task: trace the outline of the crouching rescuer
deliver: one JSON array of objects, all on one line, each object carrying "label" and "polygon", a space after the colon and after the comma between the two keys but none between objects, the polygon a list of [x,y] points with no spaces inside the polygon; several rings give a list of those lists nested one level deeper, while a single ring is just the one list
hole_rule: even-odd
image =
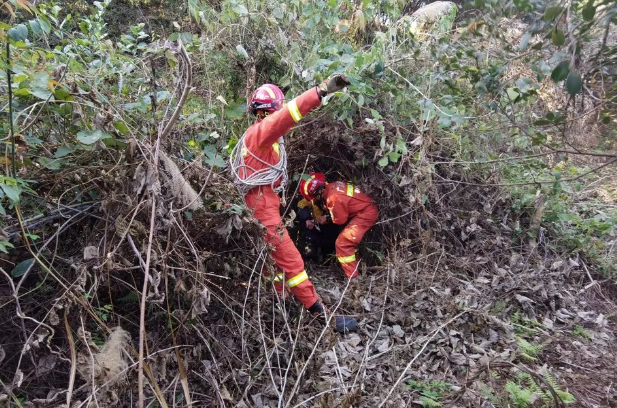
[{"label": "crouching rescuer", "polygon": [[329,217],[324,214],[318,222],[323,224],[329,221],[340,225],[347,224],[336,240],[335,246],[337,259],[348,279],[358,276],[359,260],[357,256],[357,249],[366,232],[376,223],[378,216],[377,206],[371,198],[357,187],[349,183],[338,181],[331,183],[326,183],[323,173],[311,173],[308,180],[302,180],[299,187],[300,193],[305,199],[320,203],[326,207],[329,212]]},{"label": "crouching rescuer", "polygon": [[[286,104],[283,93],[276,85],[264,84],[254,91],[247,107],[248,111],[256,116],[256,122],[248,128],[240,139],[230,155],[230,165],[238,190],[244,197],[246,205],[266,229],[265,236],[266,243],[272,248],[272,256],[276,264],[277,275],[271,277],[264,267],[264,276],[273,282],[278,293],[283,294],[287,287],[312,315],[323,321],[326,316],[326,309],[321,302],[307,273],[301,256],[281,220],[280,210],[281,202],[279,193],[284,191],[287,180],[287,160],[283,136],[299,121],[313,109],[320,106],[322,98],[329,94],[343,89],[349,82],[343,75],[335,75],[320,85],[306,91]],[[335,328],[339,333],[355,329],[356,320],[349,317],[337,316],[335,320]]]}]

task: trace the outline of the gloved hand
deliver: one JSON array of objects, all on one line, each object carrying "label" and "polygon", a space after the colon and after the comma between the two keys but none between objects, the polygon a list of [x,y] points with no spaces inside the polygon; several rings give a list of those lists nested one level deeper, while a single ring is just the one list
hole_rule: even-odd
[{"label": "gloved hand", "polygon": [[[357,324],[356,319],[352,317],[336,316],[334,320],[334,328],[336,332],[345,334],[355,330],[357,328]],[[326,317],[325,310],[326,310],[320,301],[318,301],[307,310],[319,321],[326,322]]]},{"label": "gloved hand", "polygon": [[318,91],[320,96],[323,97],[334,92],[341,90],[346,86],[350,84],[348,80],[344,75],[340,74],[335,74],[325,81],[318,85]]}]

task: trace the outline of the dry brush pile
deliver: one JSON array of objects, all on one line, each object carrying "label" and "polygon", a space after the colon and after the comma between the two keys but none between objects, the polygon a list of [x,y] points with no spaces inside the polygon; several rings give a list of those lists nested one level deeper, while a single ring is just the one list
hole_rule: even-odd
[{"label": "dry brush pile", "polygon": [[[293,174],[315,170],[327,171],[329,177],[353,180],[379,202],[380,222],[367,237],[366,260],[379,267],[366,268],[358,279],[347,283],[334,265],[310,265],[310,273],[322,297],[336,312],[355,316],[360,321],[360,332],[342,336],[313,323],[294,300],[278,303],[268,283],[260,277],[261,266],[269,263],[258,225],[246,211],[238,211],[239,198],[226,172],[196,162],[183,162],[166,154],[165,121],[151,140],[133,141],[108,171],[80,174],[97,180],[101,199],[85,206],[58,209],[58,217],[40,226],[44,243],[30,248],[36,260],[14,285],[2,287],[4,339],[2,347],[3,403],[27,406],[133,406],[139,398],[139,377],[142,372],[144,401],[165,406],[405,406],[440,401],[449,406],[480,406],[508,400],[507,384],[537,384],[548,406],[562,406],[566,387],[583,406],[606,406],[616,397],[610,385],[615,379],[614,323],[609,319],[616,306],[583,261],[553,252],[545,241],[535,245],[514,240],[507,196],[499,187],[474,186],[474,173],[455,173],[449,165],[434,165],[436,158],[448,157],[449,145],[440,140],[430,126],[423,133],[412,127],[386,128],[388,134],[402,133],[415,140],[416,162],[403,161],[394,175],[373,166],[361,166],[361,159],[382,137],[371,125],[351,130],[321,118],[294,132],[290,139],[290,169]],[[202,206],[202,197],[231,204],[220,212]],[[286,197],[292,197],[296,186],[292,182]],[[183,212],[192,206],[190,219]],[[48,180],[49,185],[66,181]]]},{"label": "dry brush pile", "polygon": [[[196,71],[214,81],[220,80],[193,68],[181,41],[160,46],[174,70],[173,78],[156,78],[157,64],[143,59],[141,69],[154,73],[140,82],[140,98],[148,88],[149,107],[115,146],[100,141],[81,151],[72,166],[53,171],[40,165],[28,170],[38,195],[26,194],[2,231],[17,247],[0,260],[3,283],[0,287],[0,381],[0,406],[49,407],[179,406],[258,407],[380,407],[429,406],[476,407],[507,406],[612,406],[616,405],[615,288],[594,271],[594,265],[553,245],[551,232],[540,227],[541,211],[517,212],[501,178],[500,161],[461,162],[455,140],[445,136],[436,116],[405,125],[396,116],[364,121],[362,109],[355,112],[354,123],[333,120],[327,106],[292,131],[287,140],[291,180],[285,195],[289,204],[283,209],[287,225],[292,227],[298,176],[313,171],[324,171],[330,180],[343,179],[358,185],[377,201],[381,216],[361,249],[365,261],[360,277],[347,282],[333,260],[307,267],[320,295],[333,312],[357,317],[359,332],[341,336],[312,320],[293,299],[279,300],[260,272],[272,264],[261,236],[262,228],[244,208],[226,169],[203,160],[203,153],[187,160],[183,144],[192,130],[184,112],[192,94],[228,103],[192,77]],[[74,104],[85,108],[70,118],[91,114],[98,129],[108,129],[123,112],[100,102],[111,97],[81,90],[77,77],[61,72],[57,80],[68,83]],[[409,151],[388,166],[376,165],[384,141],[395,147],[400,138]],[[49,124],[42,110],[31,109],[21,125],[45,130]],[[232,69],[231,76],[247,70],[246,92],[255,87],[257,62]],[[479,108],[471,122],[478,126],[487,113]],[[58,143],[40,155],[50,158]],[[406,61],[388,66],[393,73]]]}]

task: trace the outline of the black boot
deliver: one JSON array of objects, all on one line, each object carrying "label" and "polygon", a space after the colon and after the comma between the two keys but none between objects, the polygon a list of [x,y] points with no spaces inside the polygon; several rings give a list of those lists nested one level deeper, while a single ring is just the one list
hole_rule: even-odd
[{"label": "black boot", "polygon": [[[335,316],[334,323],[334,328],[336,332],[341,333],[348,333],[357,329],[357,324],[356,319],[352,317]],[[327,323],[326,310],[321,302],[317,300],[317,302],[307,310],[315,317],[323,317],[320,320]]]}]

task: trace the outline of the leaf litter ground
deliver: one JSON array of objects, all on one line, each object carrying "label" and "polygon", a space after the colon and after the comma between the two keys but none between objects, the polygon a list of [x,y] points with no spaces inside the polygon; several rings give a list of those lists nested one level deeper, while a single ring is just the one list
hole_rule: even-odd
[{"label": "leaf litter ground", "polygon": [[[443,179],[474,181],[474,174],[453,174],[447,167],[431,169],[430,155],[442,157],[447,149],[425,132],[416,146],[416,163],[406,162],[387,170],[359,165],[366,147],[379,144],[380,134],[369,126],[355,130],[363,144],[353,143],[346,129],[316,122],[302,129],[305,137],[295,137],[290,145],[290,168],[295,172],[321,170],[336,178],[352,180],[378,201],[381,221],[367,236],[362,251],[367,263],[358,279],[347,282],[334,262],[309,266],[310,275],[326,304],[335,312],[357,317],[360,331],[343,336],[312,322],[293,299],[275,299],[269,284],[259,277],[266,254],[257,222],[233,205],[224,205],[222,211],[196,211],[190,220],[165,212],[158,213],[153,255],[154,272],[147,312],[148,366],[162,396],[178,406],[186,406],[185,384],[194,406],[279,407],[394,407],[427,405],[427,398],[451,407],[508,406],[507,382],[529,371],[548,394],[547,378],[574,395],[578,407],[615,407],[616,359],[615,286],[589,271],[592,266],[550,248],[550,235],[533,248],[516,241],[506,195],[497,188],[437,182]],[[91,209],[97,217],[84,219],[62,232],[63,241],[83,244],[57,247],[65,278],[74,283],[73,293],[87,293],[88,308],[49,283],[36,297],[21,301],[26,314],[45,324],[37,326],[28,321],[26,331],[37,334],[24,344],[14,309],[2,308],[1,317],[14,341],[2,341],[0,374],[6,387],[2,399],[8,401],[8,391],[25,399],[23,406],[61,406],[73,376],[72,406],[132,406],[136,390],[136,365],[127,345],[138,338],[138,292],[143,276],[136,253],[144,253],[148,211],[135,209],[136,199],[124,193],[127,179],[141,185],[131,172],[117,173],[100,185],[107,199]],[[234,191],[225,173],[213,173],[204,194],[209,202],[228,203]],[[87,311],[91,310],[109,327],[119,324],[126,332],[110,336]],[[209,170],[192,167],[184,174],[199,186]],[[115,252],[105,258],[101,242],[115,239]],[[98,359],[106,353],[114,355],[113,364]],[[111,365],[122,372],[109,381]],[[156,398],[152,388],[145,389],[150,402]],[[37,279],[24,282],[29,288],[37,288]],[[2,288],[2,297],[10,298],[10,290]]]}]

